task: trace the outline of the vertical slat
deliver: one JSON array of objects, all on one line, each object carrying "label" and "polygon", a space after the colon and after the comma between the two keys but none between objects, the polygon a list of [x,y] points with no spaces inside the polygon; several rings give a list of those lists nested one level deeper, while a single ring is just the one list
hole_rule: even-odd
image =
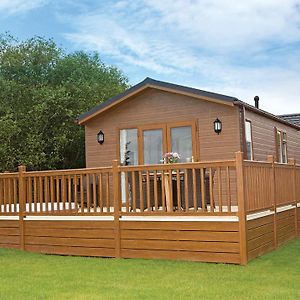
[{"label": "vertical slat", "polygon": [[140,211],[144,211],[143,195],[143,183],[142,174],[140,170],[139,173],[139,187],[140,203]]},{"label": "vertical slat", "polygon": [[131,175],[132,173],[132,200],[133,212],[136,212],[136,180],[135,171],[132,171]]},{"label": "vertical slat", "polygon": [[202,210],[203,212],[207,210],[206,208],[205,193],[205,175],[204,168],[199,169],[201,170],[201,196],[202,206]]},{"label": "vertical slat", "polygon": [[107,173],[106,189],[106,204],[107,212],[110,212],[110,200],[109,202],[110,198],[109,200],[110,196],[109,198],[110,192],[110,186],[109,182],[110,183],[109,177],[110,175],[108,171]]},{"label": "vertical slat", "polygon": [[33,212],[32,211],[36,212],[32,204],[33,204],[32,191],[32,179],[31,177],[27,177],[28,194],[28,198],[29,212]]},{"label": "vertical slat", "polygon": [[169,209],[168,211],[172,212],[173,210],[173,184],[172,171],[170,168],[168,171],[169,176],[168,174],[169,191]]},{"label": "vertical slat", "polygon": [[150,180],[149,171],[146,171],[146,179],[147,195],[147,207],[148,211],[151,211],[150,198]]},{"label": "vertical slat", "polygon": [[229,168],[227,165],[226,170],[226,174],[227,190],[227,211],[230,212],[231,212],[231,195],[230,178]]},{"label": "vertical slat", "polygon": [[181,184],[180,175],[180,171],[178,168],[176,171],[176,179],[177,195],[177,208],[179,212],[181,209],[181,195],[180,182]]},{"label": "vertical slat", "polygon": [[72,180],[71,175],[68,175],[68,210],[71,211],[72,207],[72,203],[71,205],[72,201]]},{"label": "vertical slat", "polygon": [[213,196],[214,198],[213,187],[213,183],[212,168],[209,168],[209,182],[210,198],[210,212],[214,212],[214,200]]},{"label": "vertical slat", "polygon": [[60,181],[59,176],[56,176],[56,201],[55,201],[57,206],[56,208],[58,212],[59,210],[60,212],[60,197],[61,199],[60,194]]},{"label": "vertical slat", "polygon": [[51,208],[52,213],[54,211],[54,207],[55,191],[54,182],[54,178],[51,174],[50,179],[50,194]]},{"label": "vertical slat", "polygon": [[45,205],[45,211],[48,212],[49,210],[48,206],[49,200],[49,189],[48,176],[45,176],[44,179],[44,189]]},{"label": "vertical slat", "polygon": [[34,190],[34,208],[35,212],[39,212],[41,210],[38,207],[38,200],[37,202],[38,194],[37,178],[37,177],[34,176],[33,180]]},{"label": "vertical slat", "polygon": [[193,167],[192,172],[193,192],[193,199],[194,211],[196,212],[198,208],[197,201],[197,197],[196,184],[197,186],[196,177],[196,171]]},{"label": "vertical slat", "polygon": [[99,200],[100,212],[103,212],[103,188],[102,183],[103,185],[102,178],[102,173],[99,173],[99,179],[98,177],[99,182],[98,183],[99,187],[98,185],[99,195]]},{"label": "vertical slat", "polygon": [[3,200],[3,180],[4,179],[0,178],[0,211],[2,214],[4,206],[3,203],[4,205]]},{"label": "vertical slat", "polygon": [[189,182],[187,169],[185,169],[184,172],[184,188],[185,198],[185,202],[186,212],[190,211],[189,210],[189,192],[188,190]]},{"label": "vertical slat", "polygon": [[8,212],[7,201],[7,183],[6,181],[8,180],[4,179],[3,180],[3,198],[4,208],[4,212],[6,213]]},{"label": "vertical slat", "polygon": [[124,172],[123,174],[125,174],[125,198],[126,212],[129,212],[129,189],[128,184],[129,186],[128,179],[128,172]]},{"label": "vertical slat", "polygon": [[153,184],[154,200],[154,210],[157,211],[158,209],[158,186],[157,188],[158,181],[157,172],[155,169],[153,172]]},{"label": "vertical slat", "polygon": [[221,174],[221,169],[219,166],[217,170],[218,176],[218,197],[219,211],[222,212],[223,212],[223,208],[222,193],[222,184],[221,179],[222,181]]},{"label": "vertical slat", "polygon": [[84,189],[83,176],[81,173],[80,178],[80,204],[81,208],[80,213],[83,214],[84,212]]},{"label": "vertical slat", "polygon": [[86,183],[87,199],[87,211],[89,214],[91,205],[90,192],[90,174],[86,174]]},{"label": "vertical slat", "polygon": [[94,174],[92,175],[93,183],[93,211],[94,213],[97,212],[97,200],[96,185],[96,174]]},{"label": "vertical slat", "polygon": [[43,180],[42,176],[39,176],[39,195],[40,211],[42,212],[44,211],[43,204],[44,200],[43,197],[44,199],[43,194]]},{"label": "vertical slat", "polygon": [[[14,212],[17,212],[17,196],[18,198],[17,194],[18,188],[17,179],[15,178],[13,179],[14,191]],[[1,205],[1,199],[0,201],[0,207]],[[1,193],[1,188],[0,190],[0,195]]]},{"label": "vertical slat", "polygon": [[164,177],[165,175],[163,169],[161,172],[161,180],[162,194],[161,192],[162,196],[162,210],[164,211],[166,210],[165,195],[165,182]]},{"label": "vertical slat", "polygon": [[9,212],[12,212],[12,199],[11,197],[12,193],[11,186],[11,182],[10,178],[7,179],[7,183],[8,193],[7,191],[8,197]]},{"label": "vertical slat", "polygon": [[75,173],[73,178],[74,190],[74,204],[76,212],[77,214],[78,212],[78,178],[76,174]]}]

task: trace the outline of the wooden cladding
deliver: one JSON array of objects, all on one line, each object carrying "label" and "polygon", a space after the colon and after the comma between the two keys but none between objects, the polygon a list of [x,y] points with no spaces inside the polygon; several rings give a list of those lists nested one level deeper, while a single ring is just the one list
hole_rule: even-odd
[{"label": "wooden cladding", "polygon": [[239,250],[239,245],[238,222],[217,223],[211,222],[134,222],[121,222],[121,256],[127,258],[150,258],[165,259],[188,260],[199,261],[216,262],[239,263],[240,259]]}]

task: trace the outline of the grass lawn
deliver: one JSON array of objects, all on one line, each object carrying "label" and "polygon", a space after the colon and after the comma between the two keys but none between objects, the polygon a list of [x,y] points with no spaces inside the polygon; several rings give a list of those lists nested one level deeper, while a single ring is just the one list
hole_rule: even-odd
[{"label": "grass lawn", "polygon": [[135,259],[110,259],[54,256],[30,253],[7,249],[0,249],[0,300],[13,299],[164,299],[300,299],[300,238],[284,246],[277,251],[265,255],[249,263],[247,267],[219,264]]}]

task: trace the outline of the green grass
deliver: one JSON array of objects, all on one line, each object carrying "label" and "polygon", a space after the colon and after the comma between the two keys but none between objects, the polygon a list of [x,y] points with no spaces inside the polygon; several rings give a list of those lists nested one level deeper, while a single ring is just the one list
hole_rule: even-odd
[{"label": "green grass", "polygon": [[0,249],[0,299],[6,300],[11,299],[160,299],[276,299],[300,299],[300,239],[290,243],[276,251],[265,255],[249,263],[246,267],[221,264],[132,259],[110,259],[54,256],[30,253],[7,249]]}]

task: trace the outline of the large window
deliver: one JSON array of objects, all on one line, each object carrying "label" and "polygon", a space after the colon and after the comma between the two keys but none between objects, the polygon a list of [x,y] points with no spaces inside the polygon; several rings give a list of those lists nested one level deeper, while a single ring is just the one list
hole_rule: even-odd
[{"label": "large window", "polygon": [[252,135],[252,125],[251,121],[247,120],[246,119],[245,126],[245,137],[246,141],[247,157],[248,160],[253,160],[253,152]]},{"label": "large window", "polygon": [[277,161],[280,163],[286,163],[288,162],[287,149],[287,136],[286,132],[275,129],[276,139],[276,151]]}]

